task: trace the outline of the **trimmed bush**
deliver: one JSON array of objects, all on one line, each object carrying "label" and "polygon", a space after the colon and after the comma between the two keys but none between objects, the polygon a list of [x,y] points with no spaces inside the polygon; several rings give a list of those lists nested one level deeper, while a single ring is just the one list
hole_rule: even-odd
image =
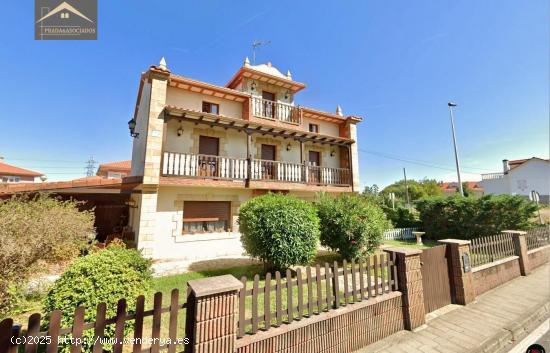
[{"label": "trimmed bush", "polygon": [[380,206],[356,195],[345,194],[336,198],[328,195],[322,195],[318,204],[318,212],[321,224],[321,244],[339,253],[344,258],[349,260],[358,258],[371,253],[378,248],[383,240],[383,234],[384,230],[390,228],[390,224]]},{"label": "trimmed bush", "polygon": [[455,238],[460,239],[470,239],[497,234],[503,230],[507,229],[524,230],[532,228],[535,224],[533,220],[538,209],[537,205],[520,196],[501,195],[497,196],[487,195],[480,198],[468,197],[462,197],[457,194],[446,198],[442,197],[425,198],[416,202],[416,209],[419,211],[423,229],[426,233],[426,237],[433,239]]},{"label": "trimmed bush", "polygon": [[240,208],[239,221],[242,243],[245,250],[252,256],[262,260],[272,269],[283,270],[294,265],[309,263],[315,257],[319,236],[319,220],[314,207],[309,203],[291,196],[270,193],[249,200]]},{"label": "trimmed bush", "polygon": [[[106,314],[107,318],[115,316],[118,300],[123,298],[127,300],[128,312],[132,313],[136,297],[142,294],[147,295],[151,287],[151,261],[143,258],[138,251],[131,249],[125,249],[119,245],[94,252],[84,257],[77,259],[61,276],[54,284],[44,300],[43,307],[48,316],[54,310],[58,309],[63,311],[61,325],[67,327],[71,327],[75,308],[82,305],[86,308],[85,321],[95,321],[95,309],[99,303],[106,303],[107,309]],[[93,330],[84,331],[83,351],[91,351],[90,339],[93,335]],[[105,330],[105,338],[114,338],[114,325],[108,325]],[[69,346],[62,346],[62,352],[69,352]],[[105,345],[104,350],[112,351],[112,345]],[[126,323],[126,334],[131,328],[131,323]]]},{"label": "trimmed bush", "polygon": [[0,200],[0,317],[18,312],[18,297],[22,295],[14,285],[18,284],[22,289],[30,276],[44,262],[56,263],[69,261],[90,249],[95,235],[93,211],[79,211],[77,202],[71,201],[62,201],[45,194],[32,195],[18,195],[6,200]]}]

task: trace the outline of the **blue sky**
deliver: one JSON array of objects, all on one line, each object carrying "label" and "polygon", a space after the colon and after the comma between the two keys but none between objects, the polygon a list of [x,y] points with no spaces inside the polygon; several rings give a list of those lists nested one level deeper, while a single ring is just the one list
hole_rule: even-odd
[{"label": "blue sky", "polygon": [[[297,103],[331,112],[340,103],[345,113],[365,117],[359,128],[360,163],[362,183],[385,185],[402,178],[402,168],[406,167],[409,178],[433,178],[450,181],[455,178],[447,102],[452,99],[459,104],[456,114],[457,138],[464,172],[500,171],[502,158],[549,157],[549,53],[548,2],[543,0],[383,1],[286,1],[268,2],[246,1],[99,1],[99,39],[95,41],[37,41],[33,39],[34,1],[12,1],[4,4],[4,17],[0,23],[0,131],[0,154],[7,162],[46,173],[51,181],[83,176],[85,161],[91,156],[101,162],[131,158],[131,143],[126,124],[133,112],[140,73],[164,55],[172,72],[217,84],[225,84],[251,52],[251,41],[258,39],[272,41],[258,52],[257,62],[271,61],[283,72],[290,68],[295,80],[306,83],[308,87],[296,96]],[[477,174],[466,174],[463,179],[479,178]]]}]

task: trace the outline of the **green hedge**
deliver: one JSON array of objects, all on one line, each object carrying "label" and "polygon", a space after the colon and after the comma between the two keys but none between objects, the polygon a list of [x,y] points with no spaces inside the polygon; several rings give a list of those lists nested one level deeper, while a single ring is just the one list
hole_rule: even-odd
[{"label": "green hedge", "polygon": [[496,234],[505,229],[525,230],[534,226],[533,219],[539,206],[520,196],[501,195],[497,196],[487,195],[480,198],[468,197],[462,197],[458,195],[448,197],[434,197],[421,199],[416,202],[416,208],[419,212],[423,230],[428,238],[435,239],[453,238],[458,239],[469,239]]},{"label": "green hedge", "polygon": [[[85,322],[95,322],[95,309],[99,303],[107,303],[106,318],[115,317],[118,300],[124,298],[129,305],[128,312],[132,313],[136,297],[142,294],[147,295],[151,286],[151,261],[143,258],[137,250],[124,249],[118,246],[112,246],[78,259],[68,268],[54,284],[44,301],[43,307],[47,318],[56,308],[63,311],[61,323],[63,327],[70,327],[73,323],[74,309],[79,306],[84,306],[86,310],[85,315]],[[93,330],[86,330],[82,336],[87,339],[83,342],[83,348],[85,352],[91,351],[90,340],[93,336]],[[105,331],[105,337],[110,338],[114,337],[114,325],[108,325]],[[70,347],[63,344],[61,352],[68,352]],[[109,344],[104,346],[104,350],[111,351],[113,346]],[[126,334],[131,328],[131,323],[126,324]],[[46,319],[45,325],[49,324]]]},{"label": "green hedge", "polygon": [[315,256],[319,237],[319,220],[312,204],[291,196],[271,193],[250,199],[240,208],[239,221],[242,242],[245,250],[252,256],[264,260],[270,269],[283,270],[293,265],[309,263]]},{"label": "green hedge", "polygon": [[321,244],[337,252],[344,258],[349,260],[358,258],[370,253],[377,249],[383,240],[383,234],[384,230],[390,228],[390,224],[380,206],[360,196],[352,194],[346,194],[338,197],[334,197],[327,195],[322,195],[318,204],[318,212],[321,223]]}]

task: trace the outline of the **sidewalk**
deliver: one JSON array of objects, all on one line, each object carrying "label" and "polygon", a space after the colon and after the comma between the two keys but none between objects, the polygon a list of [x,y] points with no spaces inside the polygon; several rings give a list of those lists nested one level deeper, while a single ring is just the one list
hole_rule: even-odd
[{"label": "sidewalk", "polygon": [[[520,340],[536,327],[550,315],[550,265],[546,264],[535,270],[528,277],[519,277],[478,297],[476,301],[466,306],[453,305],[439,310],[447,311],[429,320],[426,324],[414,332],[406,331],[399,332],[360,350],[355,353],[386,352],[410,352],[414,353],[441,352],[505,352],[512,347],[514,341]],[[427,316],[434,316],[435,312]]]}]

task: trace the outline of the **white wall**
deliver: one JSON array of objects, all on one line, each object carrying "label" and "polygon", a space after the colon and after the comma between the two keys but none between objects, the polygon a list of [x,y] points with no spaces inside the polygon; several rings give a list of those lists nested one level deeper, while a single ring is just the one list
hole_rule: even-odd
[{"label": "white wall", "polygon": [[135,131],[140,134],[138,137],[133,139],[132,158],[131,169],[130,176],[140,176],[144,174],[145,154],[147,135],[149,109],[149,105],[151,93],[151,85],[149,82],[145,81],[142,88],[141,99],[138,109],[136,120],[136,127]]},{"label": "white wall", "polygon": [[540,160],[536,159],[532,159],[517,167],[511,170],[508,174],[509,179],[510,193],[513,194],[528,196],[531,191],[533,190],[537,191],[540,195],[550,195],[550,162]]},{"label": "white wall", "polygon": [[550,162],[540,160],[536,159],[532,159],[511,170],[502,178],[498,179],[483,180],[479,183],[484,188],[485,194],[496,194],[494,195],[504,194],[528,196],[533,189],[541,195],[550,195]]}]

